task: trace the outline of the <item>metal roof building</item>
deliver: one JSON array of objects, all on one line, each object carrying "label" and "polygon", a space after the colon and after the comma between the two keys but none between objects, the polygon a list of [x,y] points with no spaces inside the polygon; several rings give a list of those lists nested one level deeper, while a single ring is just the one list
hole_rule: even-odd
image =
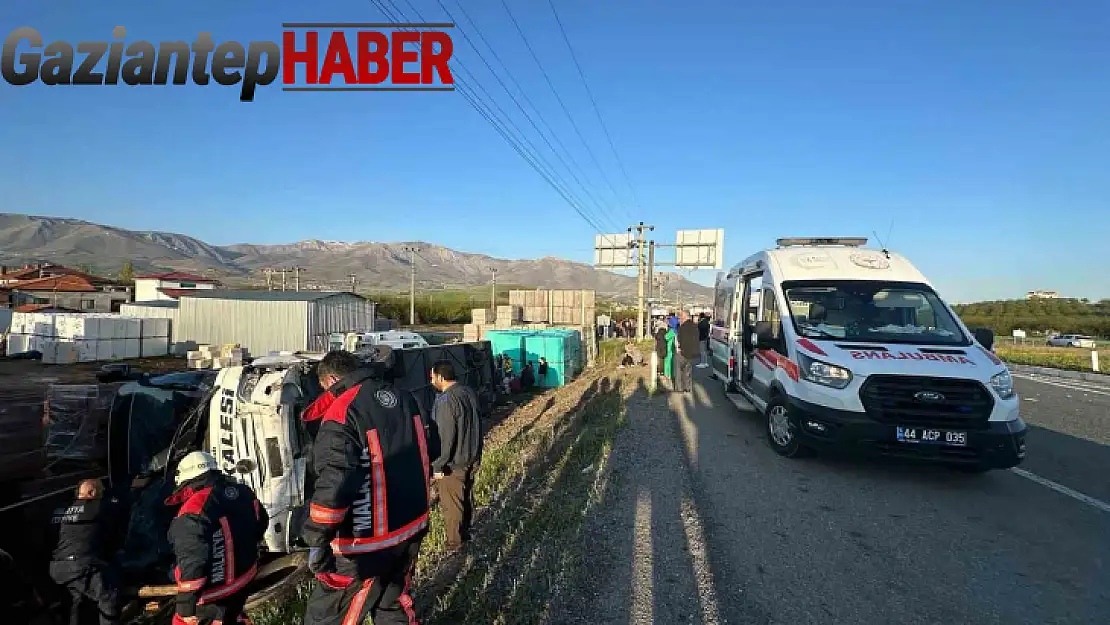
[{"label": "metal roof building", "polygon": [[261,356],[276,351],[325,351],[329,333],[370,331],[374,328],[375,304],[356,294],[345,292],[293,291],[261,291],[209,290],[182,294],[179,300],[173,341],[193,341],[199,344],[241,344],[253,356]]}]

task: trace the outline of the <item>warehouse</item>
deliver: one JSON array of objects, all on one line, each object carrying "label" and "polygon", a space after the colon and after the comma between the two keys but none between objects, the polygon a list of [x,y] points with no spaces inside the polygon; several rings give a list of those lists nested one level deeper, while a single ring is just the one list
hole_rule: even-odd
[{"label": "warehouse", "polygon": [[329,333],[371,331],[374,326],[375,304],[353,293],[305,291],[253,291],[211,290],[180,295],[174,332],[174,342],[194,342],[198,344],[240,344],[254,357],[277,351],[325,351]]}]

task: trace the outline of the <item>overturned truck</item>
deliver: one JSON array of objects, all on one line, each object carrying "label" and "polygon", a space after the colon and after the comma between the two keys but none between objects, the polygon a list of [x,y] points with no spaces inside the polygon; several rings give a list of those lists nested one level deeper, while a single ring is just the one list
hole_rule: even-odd
[{"label": "overturned truck", "polygon": [[[119,561],[126,596],[133,600],[127,615],[168,610],[176,590],[172,574],[174,557],[165,534],[176,510],[164,502],[173,492],[173,471],[178,460],[191,451],[205,449],[214,455],[225,473],[252,487],[271,518],[263,540],[259,572],[252,586],[252,606],[306,578],[300,532],[312,493],[311,472],[307,464],[314,431],[300,416],[322,392],[315,371],[322,354],[296,354],[258,358],[249,364],[212,371],[187,371],[138,379],[122,384],[114,398],[109,426],[109,485],[129,502],[131,513]],[[454,363],[461,379],[477,390],[487,414],[495,400],[499,381],[489,343],[482,342],[395,350],[386,376],[398,390],[411,393],[420,409],[428,415],[436,392],[429,384],[428,371],[441,358]]]}]

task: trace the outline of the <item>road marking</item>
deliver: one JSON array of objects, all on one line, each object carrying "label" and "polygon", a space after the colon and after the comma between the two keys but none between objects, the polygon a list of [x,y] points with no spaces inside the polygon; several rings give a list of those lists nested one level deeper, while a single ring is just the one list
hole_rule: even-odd
[{"label": "road marking", "polygon": [[1018,379],[1027,380],[1070,390],[1110,396],[1110,388],[1103,386],[1094,386],[1098,383],[1091,383],[1093,386],[1087,386],[1080,383],[1065,382],[1056,380],[1049,380],[1039,376],[1034,377],[1024,374],[1012,374],[1012,376]]},{"label": "road marking", "polygon": [[1110,504],[1094,498],[1057,483],[1040,476],[1024,469],[1015,467],[1010,470],[1017,475],[1046,487],[1059,493],[1106,512],[1110,513]]}]

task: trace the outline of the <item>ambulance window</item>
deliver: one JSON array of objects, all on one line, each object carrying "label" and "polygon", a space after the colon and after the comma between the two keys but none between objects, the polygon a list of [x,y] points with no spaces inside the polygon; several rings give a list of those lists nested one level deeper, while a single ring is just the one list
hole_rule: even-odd
[{"label": "ambulance window", "polygon": [[786,355],[785,342],[782,335],[782,327],[781,318],[776,303],[774,291],[771,287],[766,287],[763,291],[761,304],[762,308],[761,320],[770,322],[771,326],[772,335],[776,340],[775,351]]}]

